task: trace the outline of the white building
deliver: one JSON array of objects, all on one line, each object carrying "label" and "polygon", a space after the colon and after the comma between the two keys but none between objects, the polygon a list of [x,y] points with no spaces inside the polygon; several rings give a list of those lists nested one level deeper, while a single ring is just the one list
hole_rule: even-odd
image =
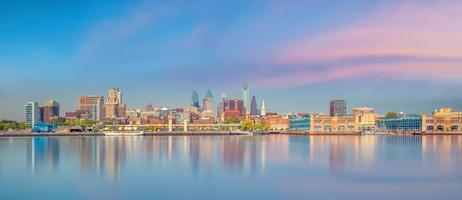
[{"label": "white building", "polygon": [[25,106],[25,120],[27,125],[33,126],[36,124],[41,122],[40,108],[38,102],[28,102]]}]

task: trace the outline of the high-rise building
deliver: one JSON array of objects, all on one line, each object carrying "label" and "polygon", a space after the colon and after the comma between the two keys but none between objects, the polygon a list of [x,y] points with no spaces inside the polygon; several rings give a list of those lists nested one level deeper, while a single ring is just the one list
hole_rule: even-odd
[{"label": "high-rise building", "polygon": [[210,118],[214,117],[213,115],[214,105],[213,96],[211,90],[208,90],[203,100],[202,111],[202,116],[205,118]]},{"label": "high-rise building", "polygon": [[154,108],[152,104],[151,105],[151,101],[146,107],[146,112],[153,112],[154,110]]},{"label": "high-rise building", "polygon": [[91,113],[91,118],[96,121],[101,121],[104,117],[104,100],[103,96],[95,96],[91,95],[89,96],[80,96],[79,101],[79,110],[87,111]]},{"label": "high-rise building", "polygon": [[258,115],[257,106],[256,98],[254,95],[252,98],[250,111],[250,115]]},{"label": "high-rise building", "polygon": [[116,118],[125,117],[126,115],[126,106],[122,104],[122,97],[122,93],[118,88],[114,88],[114,89],[109,90],[107,103],[105,106],[105,118]]},{"label": "high-rise building", "polygon": [[262,101],[261,114],[263,116],[267,115],[266,114],[266,108],[265,103],[266,102]]},{"label": "high-rise building", "polygon": [[331,100],[329,106],[329,112],[330,116],[340,116],[338,117],[346,116],[346,112],[347,108],[346,101],[342,100]]},{"label": "high-rise building", "polygon": [[117,95],[119,102],[119,104],[123,104],[123,97],[122,93],[118,88],[117,91],[118,89]]},{"label": "high-rise building", "polygon": [[203,100],[203,106],[202,104],[203,110],[213,110],[213,96],[211,90],[208,90]]},{"label": "high-rise building", "polygon": [[34,126],[34,125],[39,123],[42,122],[41,117],[40,108],[38,103],[36,102],[29,102],[25,105],[24,110],[25,108],[25,121],[27,125]]},{"label": "high-rise building", "polygon": [[42,108],[42,121],[46,123],[50,123],[55,119],[59,118],[60,116],[60,106],[58,102],[54,100],[50,100],[46,102],[45,102],[43,107]]},{"label": "high-rise building", "polygon": [[236,99],[228,100],[224,100],[223,102],[223,106],[224,110],[222,110],[222,113],[220,117],[221,117],[222,121],[225,121],[227,118],[232,117],[244,117],[245,115],[245,111],[244,104],[243,100],[242,100],[235,98]]},{"label": "high-rise building", "polygon": [[249,112],[250,110],[250,93],[249,88],[247,84],[245,84],[242,89],[242,99],[244,103],[244,107],[246,111],[244,112]]},{"label": "high-rise building", "polygon": [[220,96],[220,100],[217,107],[217,119],[222,119],[222,112],[223,114],[225,107],[226,102],[227,104],[227,98],[225,94],[226,93],[222,93],[221,98]]},{"label": "high-rise building", "polygon": [[192,105],[198,108],[200,107],[199,100],[199,96],[197,91],[195,89],[192,94],[191,102],[191,106]]}]

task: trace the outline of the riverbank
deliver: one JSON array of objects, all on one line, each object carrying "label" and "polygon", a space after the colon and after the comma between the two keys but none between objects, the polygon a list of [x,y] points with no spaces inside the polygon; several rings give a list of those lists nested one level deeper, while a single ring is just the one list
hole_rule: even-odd
[{"label": "riverbank", "polygon": [[[69,133],[32,133],[28,132],[30,133],[0,133],[0,137],[59,137],[63,136],[67,137],[72,136],[72,137],[81,136],[105,136],[105,134],[100,132],[96,133],[87,133],[83,132]],[[218,136],[239,135],[249,135],[239,132],[146,132],[142,135],[145,136]]]},{"label": "riverbank", "polygon": [[[462,135],[462,132],[429,132],[425,133],[419,132],[410,132],[388,133],[382,133],[368,134],[360,132],[317,132],[313,133],[307,132],[265,132],[261,133],[255,133],[252,135],[276,135],[274,134],[292,135],[316,136],[317,135],[322,136],[331,135],[335,136],[348,135],[380,135],[401,136],[418,135],[416,136],[437,135]],[[90,136],[105,136],[103,132],[93,133],[82,132],[66,133],[39,133],[21,132],[17,133],[9,132],[0,133],[0,137],[67,137]],[[240,132],[145,132],[142,136],[218,136],[241,135],[249,135],[248,133]]]}]

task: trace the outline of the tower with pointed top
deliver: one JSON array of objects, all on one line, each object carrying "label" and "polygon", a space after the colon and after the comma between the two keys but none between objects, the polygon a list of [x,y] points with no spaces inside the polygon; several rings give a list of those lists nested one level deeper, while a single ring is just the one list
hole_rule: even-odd
[{"label": "tower with pointed top", "polygon": [[197,108],[201,107],[200,106],[199,101],[199,96],[197,91],[195,89],[192,94],[191,101],[191,105]]},{"label": "tower with pointed top", "polygon": [[264,100],[262,101],[261,114],[262,116],[266,116],[266,110],[265,101]]},{"label": "tower with pointed top", "polygon": [[247,84],[244,84],[244,85],[242,89],[242,99],[244,103],[244,107],[246,111],[244,112],[249,112],[250,110],[250,93],[249,88]]},{"label": "tower with pointed top", "polygon": [[211,90],[209,89],[206,93],[205,97],[204,97],[202,106],[202,110],[204,114],[204,116],[209,117],[214,117],[213,115],[214,105],[213,96]]},{"label": "tower with pointed top", "polygon": [[252,98],[250,111],[250,115],[258,115],[257,106],[256,98],[254,95]]}]

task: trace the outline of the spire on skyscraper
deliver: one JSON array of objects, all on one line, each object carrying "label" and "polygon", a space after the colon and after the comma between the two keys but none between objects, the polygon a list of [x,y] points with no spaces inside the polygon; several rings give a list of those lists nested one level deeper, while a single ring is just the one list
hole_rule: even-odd
[{"label": "spire on skyscraper", "polygon": [[213,96],[211,90],[210,89],[206,92],[205,99],[209,100],[213,100]]},{"label": "spire on skyscraper", "polygon": [[264,116],[266,115],[266,110],[265,101],[263,100],[262,102],[261,115]]},{"label": "spire on skyscraper", "polygon": [[254,96],[252,97],[251,106],[250,115],[255,115],[259,114],[257,112],[257,106],[256,97]]},{"label": "spire on skyscraper", "polygon": [[192,105],[198,108],[200,107],[199,102],[199,96],[197,91],[195,89],[192,94],[191,102],[191,106]]},{"label": "spire on skyscraper", "polygon": [[244,84],[244,85],[242,89],[242,99],[244,103],[244,107],[246,111],[246,112],[250,111],[250,93],[249,88],[247,84]]}]

